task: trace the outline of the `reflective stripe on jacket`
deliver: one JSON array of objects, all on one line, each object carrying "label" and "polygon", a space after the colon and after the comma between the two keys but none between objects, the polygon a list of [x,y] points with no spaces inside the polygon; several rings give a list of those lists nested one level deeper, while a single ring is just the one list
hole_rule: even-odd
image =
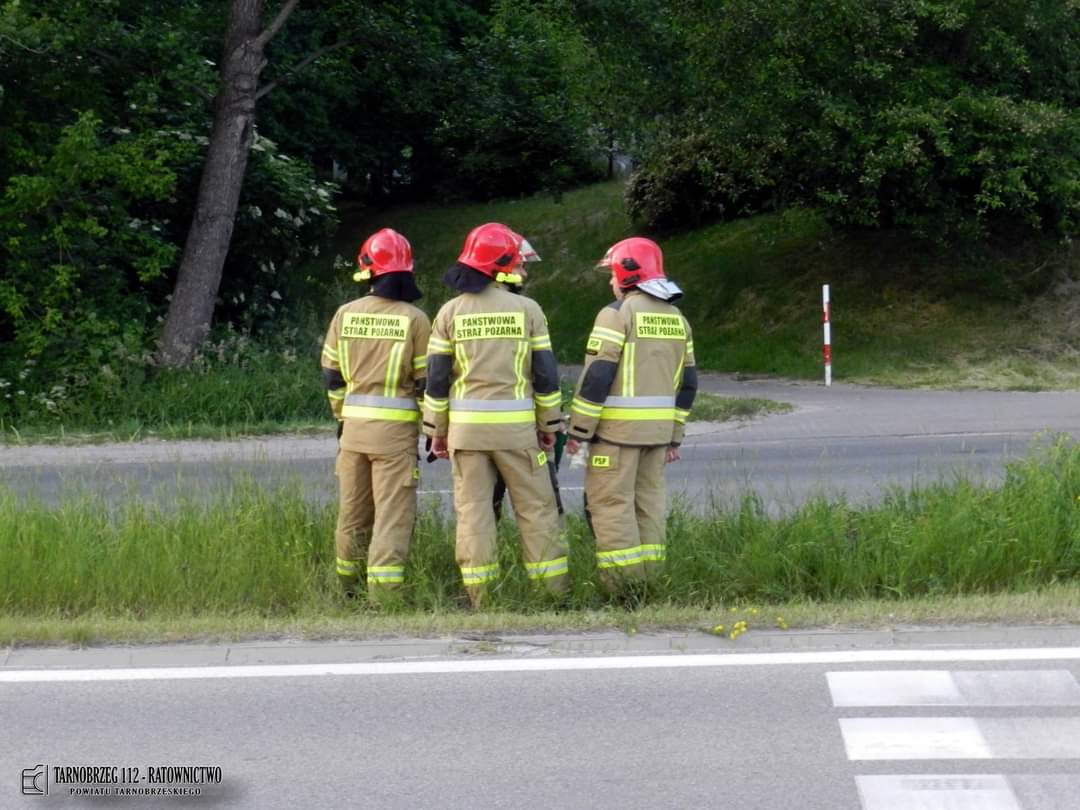
[{"label": "reflective stripe on jacket", "polygon": [[426,347],[430,334],[430,322],[423,312],[411,304],[369,294],[346,304],[337,311],[327,332],[322,354],[323,374],[334,415],[345,422],[340,446],[353,452],[390,453],[415,448],[419,426],[418,396],[422,396],[426,374]]},{"label": "reflective stripe on jacket", "polygon": [[423,419],[425,432],[437,436],[447,435],[451,449],[476,450],[518,449],[536,446],[536,431],[557,432],[561,421],[558,373],[544,314],[536,302],[493,282],[478,293],[463,293],[445,304],[436,316],[428,346],[428,377]]},{"label": "reflective stripe on jacket", "polygon": [[623,298],[600,311],[587,341],[585,363],[571,406],[570,436],[580,439],[600,438],[615,444],[646,446],[677,444],[681,442],[696,388],[695,360],[690,325],[677,307],[632,289]]}]

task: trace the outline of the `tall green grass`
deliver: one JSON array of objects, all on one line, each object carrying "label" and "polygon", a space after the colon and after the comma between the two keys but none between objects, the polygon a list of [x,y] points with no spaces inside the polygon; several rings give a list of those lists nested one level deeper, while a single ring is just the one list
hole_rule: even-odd
[{"label": "tall green grass", "polygon": [[[675,507],[668,520],[668,566],[651,599],[671,606],[706,607],[743,600],[774,602],[802,599],[822,601],[1017,592],[1074,579],[1080,572],[1080,446],[1061,440],[1010,466],[1000,489],[959,481],[908,491],[895,490],[879,505],[859,508],[840,500],[813,500],[788,516],[772,517],[752,495],[729,507],[714,505],[703,512]],[[333,565],[334,507],[311,504],[296,490],[265,489],[247,483],[208,502],[191,501],[160,507],[131,501],[114,506],[88,497],[50,506],[0,493],[0,613],[23,616],[140,615],[210,616],[239,614],[284,617],[340,609]],[[406,575],[405,608],[419,613],[456,611],[465,597],[454,561],[452,523],[430,502],[421,511]],[[530,590],[511,522],[500,527],[501,576],[495,588],[492,609],[525,612],[544,611],[550,606]],[[591,537],[581,519],[569,518],[573,610],[601,605]]]}]

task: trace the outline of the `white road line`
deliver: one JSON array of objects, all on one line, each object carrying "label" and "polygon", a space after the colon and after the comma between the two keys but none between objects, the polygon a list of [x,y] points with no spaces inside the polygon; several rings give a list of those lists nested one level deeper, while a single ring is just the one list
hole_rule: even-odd
[{"label": "white road line", "polygon": [[849,760],[991,759],[993,755],[990,746],[983,737],[975,717],[901,717],[897,718],[842,718],[839,722]]},{"label": "white road line", "polygon": [[839,721],[849,760],[914,760],[947,759],[1080,759],[1080,717],[1026,717],[1004,718],[942,717],[890,717],[886,718],[844,718]]},{"label": "white road line", "polygon": [[899,775],[861,775],[856,777],[863,810],[1076,810],[1080,793],[1080,774],[1042,774],[1033,774]]},{"label": "white road line", "polygon": [[1006,777],[1002,775],[866,775],[855,777],[864,810],[1030,810],[1019,803]]},{"label": "white road line", "polygon": [[861,671],[829,672],[827,677],[834,704],[838,707],[914,706],[1080,706],[1080,686],[1071,672],[1064,670],[1020,671],[979,671],[909,670],[905,671]]},{"label": "white road line", "polygon": [[791,653],[748,653],[591,657],[576,658],[464,660],[193,667],[74,669],[0,670],[0,683],[24,683],[278,677],[355,676],[421,674],[464,674],[494,672],[525,672],[771,666],[835,665],[852,663],[973,662],[1080,660],[1080,647],[1027,649],[893,650],[835,651]]}]

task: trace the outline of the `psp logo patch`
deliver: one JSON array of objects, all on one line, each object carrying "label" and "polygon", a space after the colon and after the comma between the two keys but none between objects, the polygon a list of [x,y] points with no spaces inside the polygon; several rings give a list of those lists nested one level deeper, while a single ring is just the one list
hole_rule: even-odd
[{"label": "psp logo patch", "polygon": [[48,767],[42,764],[39,764],[31,768],[23,769],[22,774],[22,794],[30,796],[46,796],[49,794],[48,781]]}]

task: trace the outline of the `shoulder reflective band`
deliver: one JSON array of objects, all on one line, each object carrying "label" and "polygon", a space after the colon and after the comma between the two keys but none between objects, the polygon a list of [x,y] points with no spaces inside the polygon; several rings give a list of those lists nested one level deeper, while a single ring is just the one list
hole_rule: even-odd
[{"label": "shoulder reflective band", "polygon": [[362,313],[347,313],[343,316],[341,338],[354,339],[384,339],[399,341],[404,341],[407,337],[409,318],[405,316]]},{"label": "shoulder reflective band", "polygon": [[433,334],[429,339],[427,350],[428,354],[452,354],[452,346],[450,342],[436,337]]},{"label": "shoulder reflective band", "polygon": [[495,312],[493,313],[477,313],[465,315],[455,315],[454,320],[454,341],[460,341],[483,339],[522,339],[526,337],[524,312]]},{"label": "shoulder reflective band", "polygon": [[611,464],[611,460],[609,456],[603,455],[595,455],[590,460],[591,467],[604,468],[610,468]]},{"label": "shoulder reflective band", "polygon": [[623,333],[604,327],[594,326],[590,335],[590,342],[593,340],[606,340],[620,346],[624,345],[625,337]]},{"label": "shoulder reflective band", "polygon": [[635,334],[637,338],[685,340],[687,336],[682,316],[675,314],[661,314],[638,312],[635,316]]},{"label": "shoulder reflective band", "polygon": [[552,344],[549,335],[532,336],[529,339],[530,346],[532,350],[537,351],[547,349],[552,349]]}]

